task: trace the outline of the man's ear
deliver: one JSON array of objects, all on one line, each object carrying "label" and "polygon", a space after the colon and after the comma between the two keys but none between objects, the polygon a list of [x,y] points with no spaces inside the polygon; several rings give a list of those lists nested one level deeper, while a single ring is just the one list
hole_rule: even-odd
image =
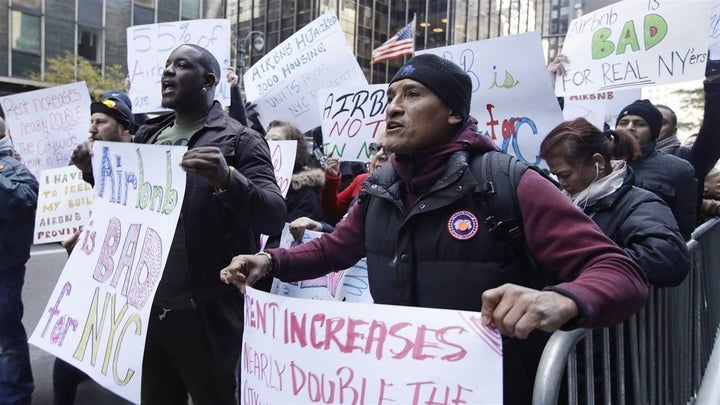
[{"label": "man's ear", "polygon": [[463,120],[461,115],[451,110],[449,110],[448,123],[452,126],[458,125],[458,124],[462,123]]},{"label": "man's ear", "polygon": [[207,73],[205,77],[205,82],[204,87],[209,90],[209,89],[214,88],[218,82],[218,80],[214,73]]}]

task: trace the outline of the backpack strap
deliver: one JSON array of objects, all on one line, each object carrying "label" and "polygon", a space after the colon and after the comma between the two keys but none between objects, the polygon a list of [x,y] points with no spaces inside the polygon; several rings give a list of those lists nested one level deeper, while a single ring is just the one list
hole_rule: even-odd
[{"label": "backpack strap", "polygon": [[540,289],[550,284],[551,280],[550,272],[537,266],[527,247],[523,226],[523,222],[517,195],[516,189],[523,174],[529,169],[536,171],[549,181],[553,182],[546,173],[536,167],[523,162],[506,153],[497,151],[491,151],[472,157],[470,164],[470,170],[480,186],[475,191],[476,198],[486,204],[489,214],[483,221],[491,236],[505,241],[517,255],[522,264],[523,270],[518,276],[517,283],[533,288]]},{"label": "backpack strap", "polygon": [[490,214],[483,221],[492,237],[504,240],[511,245],[517,253],[526,252],[522,219],[517,199],[516,188],[522,176],[530,166],[508,154],[497,151],[490,151],[474,157],[471,161],[470,168],[481,189],[476,191],[478,196],[487,204]]}]

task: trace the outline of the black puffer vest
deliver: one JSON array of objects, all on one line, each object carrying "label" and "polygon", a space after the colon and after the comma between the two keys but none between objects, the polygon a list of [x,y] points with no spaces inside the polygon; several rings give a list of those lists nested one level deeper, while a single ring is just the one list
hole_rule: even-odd
[{"label": "black puffer vest", "polygon": [[516,253],[504,241],[492,238],[483,222],[490,214],[485,200],[489,198],[484,185],[480,185],[469,169],[467,152],[459,151],[450,157],[444,174],[427,193],[419,196],[412,210],[407,212],[402,201],[404,185],[391,165],[385,165],[374,173],[364,184],[360,197],[366,216],[366,239],[369,279],[375,303],[479,311],[481,307],[481,295],[483,291],[515,280],[519,267]]}]

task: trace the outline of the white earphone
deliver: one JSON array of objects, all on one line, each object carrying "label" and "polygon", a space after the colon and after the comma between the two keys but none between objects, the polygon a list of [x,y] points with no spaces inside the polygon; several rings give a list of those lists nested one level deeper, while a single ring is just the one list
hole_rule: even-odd
[{"label": "white earphone", "polygon": [[599,167],[599,162],[595,162],[596,173],[596,177],[599,176],[600,166]]}]

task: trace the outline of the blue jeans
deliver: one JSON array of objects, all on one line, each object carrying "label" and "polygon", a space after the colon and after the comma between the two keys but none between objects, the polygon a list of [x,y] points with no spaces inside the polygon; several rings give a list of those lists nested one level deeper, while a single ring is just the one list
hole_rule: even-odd
[{"label": "blue jeans", "polygon": [[25,268],[23,264],[15,269],[7,270],[0,273],[0,405],[30,404],[32,394],[34,387],[26,333],[22,323],[23,307],[21,296],[25,272]]}]

